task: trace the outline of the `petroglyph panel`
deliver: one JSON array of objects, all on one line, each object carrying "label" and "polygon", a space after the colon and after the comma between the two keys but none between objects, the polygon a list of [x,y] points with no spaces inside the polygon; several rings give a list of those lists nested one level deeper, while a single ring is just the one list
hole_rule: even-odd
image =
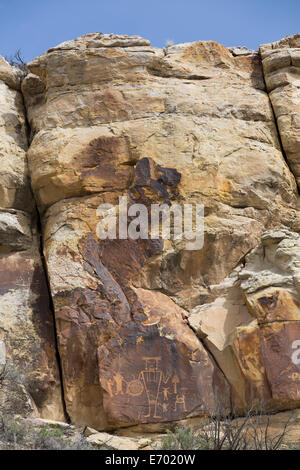
[{"label": "petroglyph panel", "polygon": [[262,342],[262,348],[267,376],[274,399],[281,400],[285,402],[289,400],[295,402],[295,405],[300,403],[300,363],[296,361],[295,346],[300,337],[300,322],[296,321],[292,322],[287,322],[275,323],[263,326],[261,330]]},{"label": "petroglyph panel", "polygon": [[[136,331],[122,341],[115,340],[107,347],[99,348],[100,379],[101,385],[104,390],[104,408],[111,420],[119,422],[149,422],[178,420],[190,415],[198,414],[205,411],[213,409],[215,405],[211,390],[212,381],[216,387],[216,393],[221,392],[221,378],[208,357],[203,356],[199,361],[190,361],[189,352],[183,344],[160,336],[155,326],[144,331]],[[228,401],[227,388],[223,387],[224,392],[223,397]]]}]

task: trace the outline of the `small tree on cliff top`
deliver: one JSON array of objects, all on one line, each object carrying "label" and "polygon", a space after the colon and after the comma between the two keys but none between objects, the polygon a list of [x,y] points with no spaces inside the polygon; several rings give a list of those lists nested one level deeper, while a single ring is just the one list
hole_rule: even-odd
[{"label": "small tree on cliff top", "polygon": [[14,55],[9,56],[5,56],[5,59],[10,65],[18,68],[24,72],[28,73],[28,69],[25,61],[22,56],[21,50],[19,48],[15,53]]}]

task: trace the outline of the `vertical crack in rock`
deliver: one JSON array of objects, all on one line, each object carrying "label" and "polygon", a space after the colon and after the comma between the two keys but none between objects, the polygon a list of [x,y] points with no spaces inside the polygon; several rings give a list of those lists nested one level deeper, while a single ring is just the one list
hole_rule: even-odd
[{"label": "vertical crack in rock", "polygon": [[[274,119],[274,122],[280,147],[281,152],[286,163],[292,175],[294,176],[296,184],[297,184],[296,178],[296,176],[292,168],[292,166],[288,158],[283,144],[281,135],[276,115],[272,101],[270,96],[270,92],[268,91],[265,74],[263,68],[261,51],[259,51],[259,55],[261,60],[262,74],[265,85],[265,89],[266,93],[268,96],[270,105]],[[300,193],[300,189],[298,185],[297,185],[297,190],[299,195]]]},{"label": "vertical crack in rock", "polygon": [[299,150],[300,146],[299,131],[299,125],[300,115],[298,94],[299,96],[299,86],[298,81],[300,61],[300,34],[286,37],[279,41],[268,44],[264,44],[260,46],[259,51],[261,57],[265,82],[274,113],[276,122],[282,145],[284,155],[299,187],[300,185],[300,173]]},{"label": "vertical crack in rock", "polygon": [[[41,219],[38,207],[37,206],[34,192],[32,188],[31,181],[31,174],[30,174],[28,158],[26,152],[26,160],[28,171],[29,185],[33,200],[35,201],[36,223],[37,233],[39,245],[38,247],[42,266],[45,278],[46,283],[49,302],[49,309],[51,313],[53,321],[54,336],[55,354],[58,370],[60,383],[61,397],[64,416],[67,423],[71,423],[71,420],[67,412],[64,394],[64,387],[62,367],[60,355],[58,345],[57,330],[56,325],[55,313],[51,291],[48,271],[43,251],[43,235]],[[21,88],[20,92],[23,102],[25,122],[26,124],[26,132],[28,147],[29,151],[31,136],[31,130],[27,114],[27,109],[23,93]]]},{"label": "vertical crack in rock", "polygon": [[67,423],[72,423],[67,411],[65,399],[64,386],[62,366],[61,359],[59,351],[58,342],[56,322],[55,313],[51,291],[47,266],[43,251],[43,237],[41,220],[40,215],[38,209],[36,210],[37,216],[37,228],[39,236],[39,247],[40,255],[47,286],[47,290],[49,295],[49,308],[51,312],[53,318],[54,336],[56,355],[57,362],[60,380],[61,390],[61,395],[64,415]]},{"label": "vertical crack in rock", "polygon": [[41,418],[59,420],[64,419],[58,363],[56,359],[55,338],[52,316],[49,307],[49,295],[39,250],[39,237],[37,232],[35,204],[30,185],[27,154],[28,146],[28,125],[23,96],[20,89],[21,82],[24,77],[20,70],[10,65],[0,56],[0,152],[1,158],[0,177],[0,339],[2,346],[2,363],[8,364],[5,384],[0,390],[1,414],[19,414],[23,416],[35,415]]}]

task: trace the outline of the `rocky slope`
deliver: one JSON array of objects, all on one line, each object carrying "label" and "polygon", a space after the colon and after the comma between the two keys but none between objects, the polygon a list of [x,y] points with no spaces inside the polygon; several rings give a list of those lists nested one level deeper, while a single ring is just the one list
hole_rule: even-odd
[{"label": "rocky slope", "polygon": [[[156,429],[165,423],[212,413],[219,409],[241,413],[262,400],[267,408],[282,410],[300,407],[300,364],[297,351],[300,347],[300,287],[299,146],[299,93],[300,35],[262,46],[258,52],[226,47],[211,41],[180,44],[162,49],[152,48],[146,39],[95,33],[61,44],[29,63],[26,77],[0,59],[0,245],[1,298],[0,303],[0,337],[1,405],[21,413],[51,419],[66,419],[101,430],[138,425],[144,429]],[[97,208],[102,203],[118,204],[120,196],[127,196],[129,204],[205,204],[204,247],[188,251],[186,240],[161,238],[101,240],[97,236]]]}]

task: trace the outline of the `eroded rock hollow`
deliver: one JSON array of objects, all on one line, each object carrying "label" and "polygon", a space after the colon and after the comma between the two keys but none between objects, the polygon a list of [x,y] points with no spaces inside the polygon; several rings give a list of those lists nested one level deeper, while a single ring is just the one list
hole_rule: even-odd
[{"label": "eroded rock hollow", "polygon": [[[258,52],[226,47],[211,41],[179,44],[161,49],[154,48],[143,38],[94,33],[61,44],[29,63],[26,76],[0,59],[0,370],[0,406],[25,414],[70,421],[102,430],[138,425],[150,430],[169,423],[218,411],[242,413],[262,400],[266,408],[282,410],[300,407],[300,220],[299,213],[300,143],[300,35],[262,46]],[[204,245],[195,251],[187,249],[187,240],[168,237],[120,238],[101,240],[97,235],[98,207],[103,204],[117,205],[125,195],[129,204],[204,205]]]}]

